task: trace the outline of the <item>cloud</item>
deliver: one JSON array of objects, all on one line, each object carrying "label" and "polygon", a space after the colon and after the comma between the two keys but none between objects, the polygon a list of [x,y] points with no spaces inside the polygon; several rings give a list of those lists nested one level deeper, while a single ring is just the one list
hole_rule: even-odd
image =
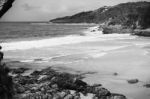
[{"label": "cloud", "polygon": [[[72,15],[79,12],[93,10],[105,5],[110,5],[112,6],[117,4],[120,3],[135,1],[146,1],[144,0],[15,0],[15,1],[12,8],[5,14],[1,20],[12,21],[47,21],[54,18],[66,16]],[[145,0],[148,1],[150,0]]]},{"label": "cloud", "polygon": [[33,6],[26,3],[27,4],[23,4],[22,6],[24,9],[25,10],[30,11],[28,10],[40,9],[40,7],[38,6]]}]

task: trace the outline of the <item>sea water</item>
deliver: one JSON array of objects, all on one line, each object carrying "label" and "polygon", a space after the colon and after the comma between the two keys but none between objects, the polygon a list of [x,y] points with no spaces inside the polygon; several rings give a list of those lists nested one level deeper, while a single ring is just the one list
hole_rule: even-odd
[{"label": "sea water", "polygon": [[[150,98],[149,94],[150,90],[148,88],[144,88],[142,84],[150,83],[150,71],[149,73],[150,68],[149,63],[150,65],[150,37],[141,37],[130,35],[130,33],[122,34],[112,33],[114,34],[104,34],[99,30],[97,25],[83,24],[59,24],[37,23],[0,23],[0,44],[3,48],[5,56],[5,60],[13,61],[17,61],[25,63],[33,64],[41,64],[39,65],[35,65],[31,68],[37,69],[40,68],[44,68],[47,66],[51,66],[62,69],[64,68],[69,71],[80,72],[93,72],[97,73],[92,75],[88,75],[84,80],[91,84],[95,83],[99,83],[103,84],[103,86],[107,88],[113,92],[125,94],[129,99],[148,99]],[[129,79],[135,79],[135,78],[139,79],[140,83],[133,85],[128,84],[127,81]],[[119,76],[115,76],[112,74],[117,72]]]}]

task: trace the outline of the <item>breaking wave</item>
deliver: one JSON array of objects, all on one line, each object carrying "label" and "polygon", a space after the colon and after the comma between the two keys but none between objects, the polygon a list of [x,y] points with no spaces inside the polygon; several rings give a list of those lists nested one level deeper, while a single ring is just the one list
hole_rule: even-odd
[{"label": "breaking wave", "polygon": [[96,41],[112,40],[119,39],[134,39],[135,37],[136,36],[132,36],[129,34],[102,34],[102,31],[99,30],[97,26],[96,27],[92,27],[88,29],[85,31],[83,31],[84,35],[70,35],[63,37],[57,37],[46,39],[34,40],[28,41],[26,40],[22,41],[6,42],[2,43],[1,45],[3,46],[3,50],[5,51],[14,50],[25,50],[33,48],[36,48],[49,47],[63,45],[68,44],[72,44],[85,42]]}]

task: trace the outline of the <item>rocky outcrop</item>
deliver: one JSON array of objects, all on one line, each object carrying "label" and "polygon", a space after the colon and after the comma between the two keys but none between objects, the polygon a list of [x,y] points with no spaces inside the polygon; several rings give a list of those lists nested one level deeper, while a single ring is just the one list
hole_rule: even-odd
[{"label": "rocky outcrop", "polygon": [[[112,93],[101,85],[102,84],[98,84],[90,85],[88,84],[82,80],[84,75],[85,74],[77,75],[79,74],[74,74],[64,73],[58,72],[51,68],[51,67],[44,69],[40,71],[35,71],[29,75],[25,76],[21,75],[28,69],[24,68],[11,69],[11,70],[7,68],[4,63],[0,62],[0,99],[79,99],[83,98],[81,97],[82,93],[87,98],[89,93],[93,95],[94,96],[90,98],[93,99],[126,99],[126,97],[124,95],[120,94],[116,94]],[[14,74],[16,74],[11,77],[7,74],[11,71],[13,75]]]},{"label": "rocky outcrop", "polygon": [[136,31],[135,29],[133,34],[135,35],[147,37],[150,37],[150,29],[141,30],[137,29]]},{"label": "rocky outcrop", "polygon": [[[28,76],[23,76],[19,74],[13,78],[14,80],[15,99],[80,99],[82,98],[81,95],[82,94],[88,97],[87,94],[89,93],[93,94],[93,99],[126,99],[126,97],[124,95],[111,93],[110,91],[103,87],[102,86],[101,84],[97,84],[91,85],[88,84],[81,79],[84,78],[80,75],[75,74],[63,73],[57,72],[51,68],[47,68],[40,71],[35,71]],[[92,99],[92,97],[90,98]]]},{"label": "rocky outcrop", "polygon": [[21,74],[30,69],[28,68],[14,68],[9,70],[12,72],[10,73],[15,74]]},{"label": "rocky outcrop", "polygon": [[126,28],[120,25],[112,25],[108,26],[102,26],[103,34],[107,34],[116,33],[133,33],[133,29],[129,28]]}]

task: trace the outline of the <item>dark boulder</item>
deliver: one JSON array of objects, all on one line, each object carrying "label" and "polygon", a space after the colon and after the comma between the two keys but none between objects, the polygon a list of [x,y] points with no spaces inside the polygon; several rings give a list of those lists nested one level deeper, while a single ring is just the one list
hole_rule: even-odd
[{"label": "dark boulder", "polygon": [[12,71],[12,74],[21,74],[30,69],[28,68],[18,68],[10,70]]},{"label": "dark boulder", "polygon": [[132,84],[138,83],[140,81],[137,79],[131,79],[126,81],[129,83]]},{"label": "dark boulder", "polygon": [[142,86],[145,86],[143,87],[150,88],[150,84],[146,84]]}]

